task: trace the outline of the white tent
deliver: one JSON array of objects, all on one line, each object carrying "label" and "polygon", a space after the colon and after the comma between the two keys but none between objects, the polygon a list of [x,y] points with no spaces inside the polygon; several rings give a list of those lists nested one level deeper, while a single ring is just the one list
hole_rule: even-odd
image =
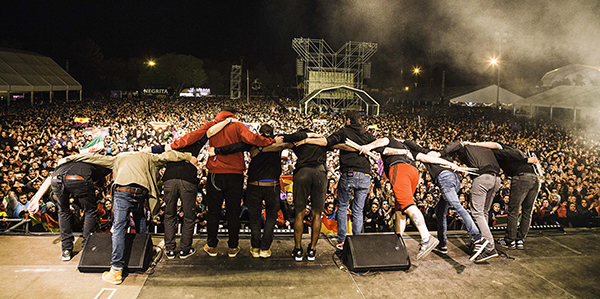
[{"label": "white tent", "polygon": [[497,85],[491,85],[463,95],[449,99],[452,104],[462,103],[466,103],[470,105],[477,105],[492,106],[496,104],[497,96],[501,105],[510,106],[514,104],[517,104],[524,98],[507,90],[500,87],[499,96],[498,98],[498,89]]}]

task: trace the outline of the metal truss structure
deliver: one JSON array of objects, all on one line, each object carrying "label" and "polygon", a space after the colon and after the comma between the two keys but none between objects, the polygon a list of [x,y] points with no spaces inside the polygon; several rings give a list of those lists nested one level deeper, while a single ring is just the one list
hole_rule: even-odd
[{"label": "metal truss structure", "polygon": [[239,99],[241,96],[241,84],[242,66],[240,65],[232,65],[231,73],[230,78],[230,98],[233,99]]},{"label": "metal truss structure", "polygon": [[361,109],[358,105],[364,100],[357,98],[356,93],[351,90],[343,88],[332,89],[329,87],[344,86],[362,90],[364,79],[370,79],[371,64],[368,60],[374,55],[378,47],[377,43],[348,41],[336,52],[322,39],[296,38],[292,40],[292,47],[298,53],[297,64],[297,75],[303,77],[300,98],[307,99],[314,91],[322,90],[310,98],[322,107],[327,107],[337,111],[341,109]]}]

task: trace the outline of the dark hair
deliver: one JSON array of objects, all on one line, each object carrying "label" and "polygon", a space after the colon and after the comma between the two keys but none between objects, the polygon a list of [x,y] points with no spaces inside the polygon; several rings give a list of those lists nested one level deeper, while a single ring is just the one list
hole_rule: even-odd
[{"label": "dark hair", "polygon": [[223,106],[222,111],[227,111],[235,114],[236,113],[239,111],[235,108],[231,106]]},{"label": "dark hair", "polygon": [[352,111],[347,111],[344,115],[345,118],[350,119],[350,124],[359,124],[360,120],[360,115],[357,111],[351,110]]},{"label": "dark hair", "polygon": [[267,124],[262,124],[259,130],[260,135],[267,137],[269,137],[273,136],[273,128],[271,125]]}]

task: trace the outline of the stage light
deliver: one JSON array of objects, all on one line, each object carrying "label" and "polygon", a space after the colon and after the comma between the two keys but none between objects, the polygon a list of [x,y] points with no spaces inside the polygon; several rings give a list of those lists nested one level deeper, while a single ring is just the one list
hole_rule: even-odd
[{"label": "stage light", "polygon": [[150,66],[154,66],[157,64],[153,61],[151,60],[146,63]]},{"label": "stage light", "polygon": [[420,72],[420,68],[417,67],[413,69],[413,73],[416,75],[418,75]]},{"label": "stage light", "polygon": [[496,58],[491,58],[490,60],[490,64],[494,65],[495,67],[498,63],[498,59]]},{"label": "stage light", "polygon": [[405,91],[408,91],[409,89],[409,87],[407,85],[405,88]]}]

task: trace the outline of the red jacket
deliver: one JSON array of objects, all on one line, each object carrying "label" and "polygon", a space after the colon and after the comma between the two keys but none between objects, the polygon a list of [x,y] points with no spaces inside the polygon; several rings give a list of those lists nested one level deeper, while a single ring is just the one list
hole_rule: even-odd
[{"label": "red jacket", "polygon": [[[266,138],[253,133],[241,122],[235,122],[228,125],[208,141],[211,147],[218,147],[232,144],[242,142],[253,145],[262,147],[267,146],[275,142],[273,138]],[[219,155],[209,158],[206,166],[210,173],[229,173],[242,174],[245,169],[244,157],[242,152],[226,155]],[[207,130],[215,124],[226,119],[234,116],[231,112],[225,111],[221,111],[216,115],[215,120],[207,122],[198,129],[183,136],[172,143],[171,148],[174,150],[190,145],[203,138],[206,134]]]}]

